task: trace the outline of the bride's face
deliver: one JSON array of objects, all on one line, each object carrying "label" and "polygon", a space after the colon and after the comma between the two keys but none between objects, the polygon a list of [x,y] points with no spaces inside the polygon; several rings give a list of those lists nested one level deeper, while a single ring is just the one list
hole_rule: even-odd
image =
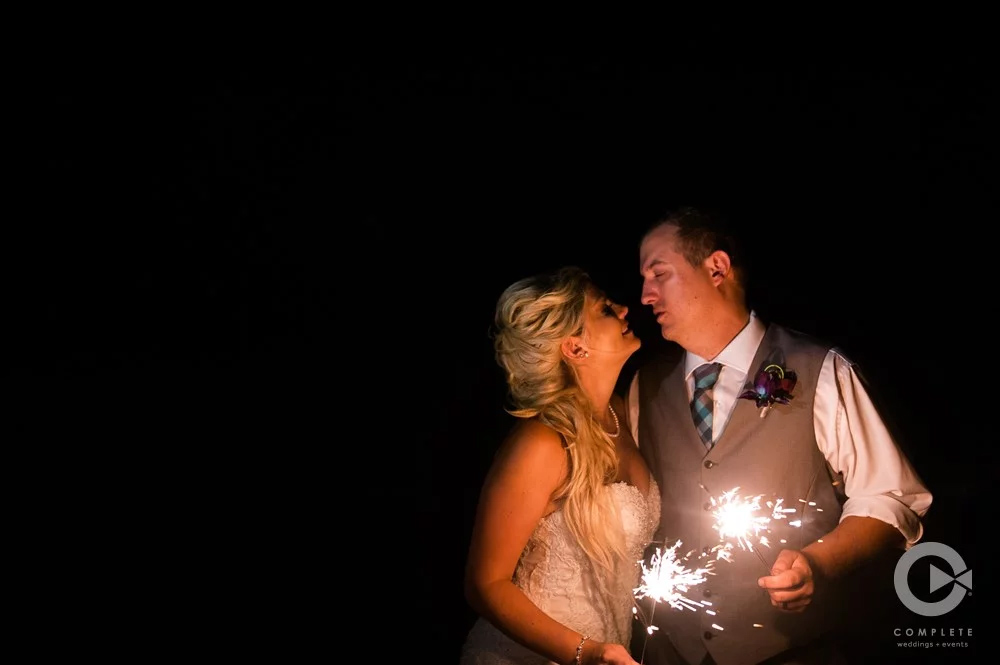
[{"label": "bride's face", "polygon": [[611,301],[605,294],[593,289],[587,295],[585,308],[584,331],[584,347],[590,354],[591,358],[619,359],[622,363],[641,346],[641,342],[630,328],[626,318],[628,307]]}]

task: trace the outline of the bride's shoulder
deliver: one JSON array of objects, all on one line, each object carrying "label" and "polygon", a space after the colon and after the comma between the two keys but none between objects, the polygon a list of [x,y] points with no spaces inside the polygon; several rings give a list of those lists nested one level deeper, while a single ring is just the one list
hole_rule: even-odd
[{"label": "bride's shoulder", "polygon": [[542,422],[537,418],[518,419],[512,427],[497,451],[496,463],[526,468],[545,469],[560,468],[566,465],[565,443],[563,437],[551,427]]}]

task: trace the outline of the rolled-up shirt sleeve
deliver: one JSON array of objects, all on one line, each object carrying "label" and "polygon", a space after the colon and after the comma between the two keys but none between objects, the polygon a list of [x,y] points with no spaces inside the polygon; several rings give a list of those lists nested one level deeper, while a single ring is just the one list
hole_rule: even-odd
[{"label": "rolled-up shirt sleeve", "polygon": [[917,543],[923,535],[922,519],[931,505],[932,495],[893,438],[871,399],[852,363],[834,349],[826,357],[819,376],[814,406],[814,421],[818,445],[833,470],[843,476],[846,498],[841,517],[858,516],[875,518],[894,526],[905,537],[907,549]]}]

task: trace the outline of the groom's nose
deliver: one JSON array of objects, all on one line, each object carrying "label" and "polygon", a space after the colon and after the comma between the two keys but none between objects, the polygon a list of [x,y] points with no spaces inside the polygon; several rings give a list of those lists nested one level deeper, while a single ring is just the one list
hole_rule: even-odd
[{"label": "groom's nose", "polygon": [[657,299],[658,295],[654,287],[644,280],[642,289],[640,302],[644,305],[653,305]]}]

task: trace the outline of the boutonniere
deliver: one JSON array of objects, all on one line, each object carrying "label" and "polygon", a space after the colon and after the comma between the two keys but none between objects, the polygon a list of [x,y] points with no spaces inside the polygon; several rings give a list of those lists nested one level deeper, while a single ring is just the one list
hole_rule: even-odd
[{"label": "boutonniere", "polygon": [[753,400],[760,409],[760,418],[764,417],[774,404],[788,404],[793,397],[790,393],[794,388],[797,378],[795,372],[788,370],[777,364],[769,364],[758,373],[752,387],[747,387],[739,398]]}]

